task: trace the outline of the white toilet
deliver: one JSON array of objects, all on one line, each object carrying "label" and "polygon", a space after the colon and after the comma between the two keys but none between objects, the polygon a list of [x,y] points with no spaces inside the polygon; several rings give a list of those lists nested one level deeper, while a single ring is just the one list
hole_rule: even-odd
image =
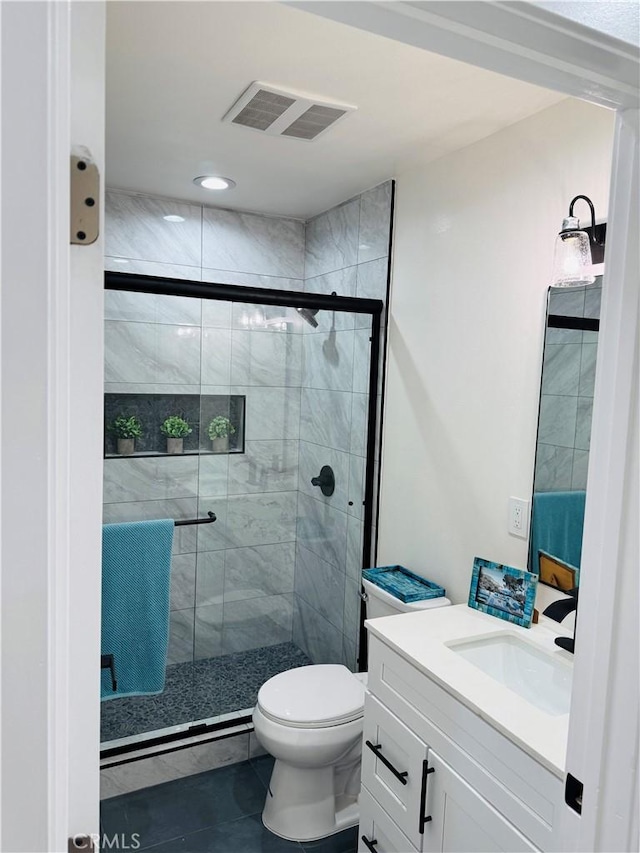
[{"label": "white toilet", "polygon": [[[272,677],[260,689],[253,717],[256,736],[264,748],[276,759],[271,778],[262,817],[265,827],[280,837],[296,841],[310,841],[325,837],[357,824],[359,819],[358,804],[366,673],[353,674],[343,665],[325,664],[295,668]],[[405,604],[368,581],[362,580],[368,597],[366,614],[371,618],[449,605],[450,601],[443,597]]]}]

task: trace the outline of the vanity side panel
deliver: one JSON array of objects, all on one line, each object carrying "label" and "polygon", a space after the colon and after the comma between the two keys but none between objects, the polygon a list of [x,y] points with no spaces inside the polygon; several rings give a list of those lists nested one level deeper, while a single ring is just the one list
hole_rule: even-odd
[{"label": "vanity side panel", "polygon": [[562,780],[554,775],[374,636],[370,635],[369,672],[368,688],[373,694],[457,770],[464,779],[542,850],[554,850],[554,827],[563,799]]}]

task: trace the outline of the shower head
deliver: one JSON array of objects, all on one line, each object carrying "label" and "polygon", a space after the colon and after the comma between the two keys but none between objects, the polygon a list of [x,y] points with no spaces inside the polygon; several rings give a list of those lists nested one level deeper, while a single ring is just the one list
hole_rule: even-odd
[{"label": "shower head", "polygon": [[297,308],[298,312],[305,321],[314,328],[318,328],[318,323],[315,319],[315,315],[318,313],[319,309]]}]

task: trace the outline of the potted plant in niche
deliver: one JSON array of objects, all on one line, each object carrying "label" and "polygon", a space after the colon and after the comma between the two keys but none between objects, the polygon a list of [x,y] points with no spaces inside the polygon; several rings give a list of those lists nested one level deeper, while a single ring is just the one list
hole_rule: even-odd
[{"label": "potted plant in niche", "polygon": [[236,431],[230,420],[224,416],[216,416],[210,422],[207,428],[208,435],[212,442],[212,448],[214,452],[228,452],[229,446],[229,436],[235,434]]},{"label": "potted plant in niche", "polygon": [[161,427],[161,433],[167,437],[167,453],[172,454],[179,454],[183,452],[183,443],[184,437],[190,434],[192,430],[187,421],[180,416],[174,415],[166,418]]},{"label": "potted plant in niche", "polygon": [[129,455],[133,454],[134,450],[135,439],[141,437],[142,433],[142,427],[138,418],[134,415],[128,417],[124,415],[120,415],[114,419],[108,429],[116,436],[117,442],[117,453],[121,455]]}]

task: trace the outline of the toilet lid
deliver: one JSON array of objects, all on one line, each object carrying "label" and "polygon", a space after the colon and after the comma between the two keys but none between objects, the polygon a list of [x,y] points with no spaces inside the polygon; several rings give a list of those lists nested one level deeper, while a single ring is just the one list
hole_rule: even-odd
[{"label": "toilet lid", "polygon": [[311,665],[290,670],[272,677],[260,689],[258,695],[258,706],[267,717],[294,727],[321,728],[348,722],[360,718],[363,714],[365,690],[364,684],[343,665]]}]

